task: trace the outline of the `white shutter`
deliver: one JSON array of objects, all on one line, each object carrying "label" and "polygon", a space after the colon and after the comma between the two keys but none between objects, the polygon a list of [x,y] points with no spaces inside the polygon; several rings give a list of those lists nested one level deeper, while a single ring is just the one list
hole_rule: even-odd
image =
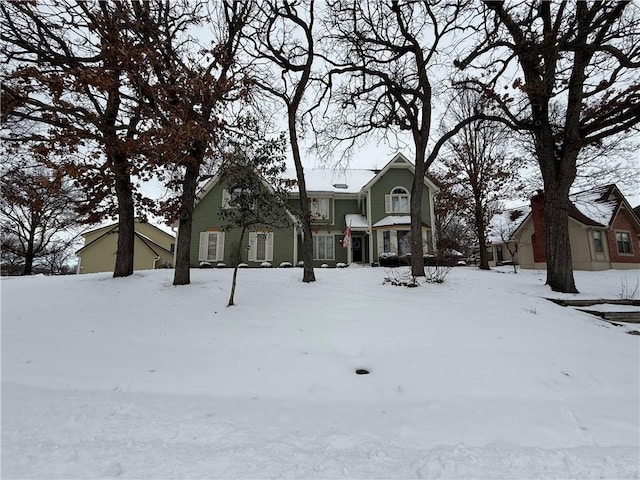
[{"label": "white shutter", "polygon": [[229,203],[230,199],[230,195],[227,189],[223,189],[222,196],[222,207],[223,209],[227,209],[230,208]]},{"label": "white shutter", "polygon": [[208,243],[208,232],[200,232],[199,245],[199,261],[207,261]]},{"label": "white shutter", "polygon": [[223,232],[218,232],[217,234],[216,251],[216,261],[223,261],[224,259],[224,253],[225,233]]},{"label": "white shutter", "polygon": [[249,232],[249,244],[248,257],[248,261],[256,261],[257,241],[257,233],[255,232]]},{"label": "white shutter", "polygon": [[385,194],[385,212],[388,213],[392,213],[392,208],[391,195],[389,194]]},{"label": "white shutter", "polygon": [[266,236],[265,254],[266,260],[270,262],[273,261],[273,252],[274,234],[273,232],[269,232]]}]

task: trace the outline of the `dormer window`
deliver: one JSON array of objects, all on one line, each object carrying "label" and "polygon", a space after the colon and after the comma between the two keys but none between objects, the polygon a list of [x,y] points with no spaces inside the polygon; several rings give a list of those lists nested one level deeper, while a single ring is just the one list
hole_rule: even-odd
[{"label": "dormer window", "polygon": [[410,196],[408,190],[403,187],[396,187],[392,189],[390,194],[385,195],[385,209],[386,213],[410,213],[409,202]]}]

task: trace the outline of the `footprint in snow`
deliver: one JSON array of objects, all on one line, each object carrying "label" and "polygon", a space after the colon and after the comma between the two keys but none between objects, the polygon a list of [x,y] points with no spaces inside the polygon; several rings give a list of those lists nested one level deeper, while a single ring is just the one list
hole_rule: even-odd
[{"label": "footprint in snow", "polygon": [[123,473],[123,469],[121,465],[117,462],[111,462],[106,468],[103,474],[103,476],[114,478],[118,477]]}]

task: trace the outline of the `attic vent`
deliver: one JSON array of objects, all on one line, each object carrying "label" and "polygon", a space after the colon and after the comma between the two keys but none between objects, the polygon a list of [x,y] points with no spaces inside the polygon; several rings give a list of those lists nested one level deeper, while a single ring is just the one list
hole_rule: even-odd
[{"label": "attic vent", "polygon": [[348,185],[344,183],[337,183],[332,185],[338,189],[347,189],[348,187]]}]

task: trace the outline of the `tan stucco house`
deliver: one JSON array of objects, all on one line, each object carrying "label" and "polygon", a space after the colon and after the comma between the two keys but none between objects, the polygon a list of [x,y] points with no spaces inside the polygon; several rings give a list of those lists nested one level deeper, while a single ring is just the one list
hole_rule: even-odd
[{"label": "tan stucco house", "polygon": [[[571,203],[569,214],[569,234],[573,267],[577,270],[634,269],[640,268],[640,220],[616,185],[611,184],[570,195]],[[514,262],[519,264],[521,268],[546,269],[546,256],[544,218],[544,193],[540,191],[532,197],[530,205],[507,210],[494,217],[490,224],[489,245],[488,250],[491,266]]]},{"label": "tan stucco house", "polygon": [[[174,254],[175,242],[174,236],[149,223],[135,219],[134,270],[140,270],[172,267]],[[117,249],[118,227],[116,223],[81,233],[85,245],[76,252],[79,259],[78,264],[78,273],[87,273],[106,272],[114,270]]]}]

